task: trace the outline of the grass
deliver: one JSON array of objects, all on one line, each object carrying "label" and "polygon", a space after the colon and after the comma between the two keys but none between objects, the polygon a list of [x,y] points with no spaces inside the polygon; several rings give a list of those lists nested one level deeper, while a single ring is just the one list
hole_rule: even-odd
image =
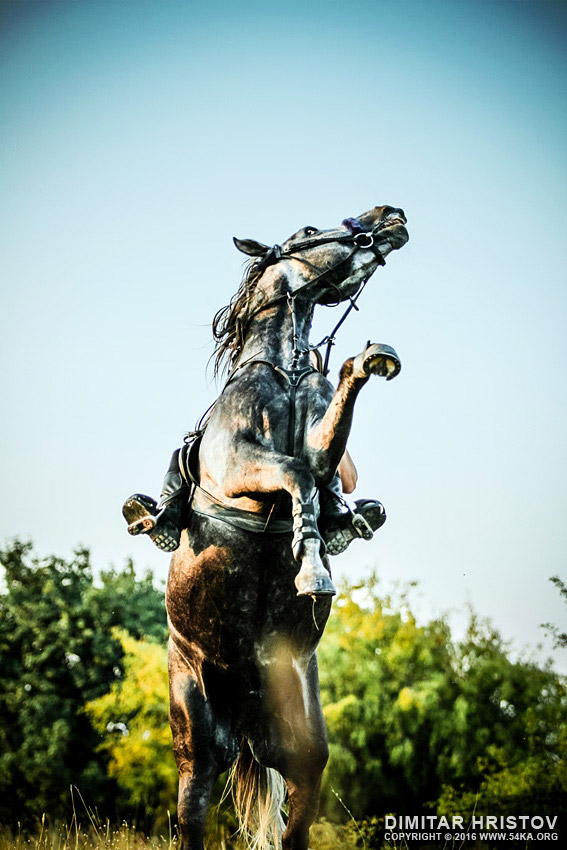
[{"label": "grass", "polygon": [[[12,831],[0,825],[0,850],[180,850],[180,839],[174,828],[167,834],[148,835],[134,826],[126,823],[113,827],[108,821],[103,825],[91,822],[83,829],[74,817],[71,825],[47,825],[45,815],[32,833],[21,830]],[[410,850],[406,841],[379,844],[368,834],[360,835],[348,825],[342,826],[321,819],[311,826],[309,850]],[[233,837],[228,827],[220,825],[208,833],[205,843],[206,850],[244,850],[244,845]],[[428,844],[425,850],[462,850],[473,846],[479,850],[494,850],[495,844],[459,842],[451,841],[441,845]],[[498,847],[505,846],[499,843]]]},{"label": "grass", "polygon": [[[134,824],[130,824],[125,821],[118,825],[112,825],[108,820],[102,822],[97,812],[86,803],[79,789],[72,785],[70,792],[73,815],[70,824],[52,822],[44,813],[33,830],[18,828],[14,830],[0,825],[0,850],[180,850],[181,843],[177,828],[173,826],[168,812],[166,834],[157,830],[148,835]],[[341,827],[321,819],[310,828],[310,850],[375,850],[374,846],[356,840],[363,837],[358,825],[353,823]],[[219,814],[219,807],[212,807],[208,815],[205,843],[205,850],[246,850],[244,843],[235,836],[234,823],[230,824]],[[353,824],[360,835],[354,835]]]},{"label": "grass", "polygon": [[[126,823],[113,827],[108,822],[104,825],[89,824],[88,828],[81,828],[81,824],[47,826],[45,816],[33,834],[22,830],[13,831],[0,826],[0,850],[180,850],[179,835],[174,831],[169,835],[148,835]],[[349,837],[343,827],[336,826],[323,820],[313,825],[310,836],[310,849],[315,850],[360,850],[355,840]],[[244,845],[231,837],[228,830],[221,827],[216,833],[208,836],[205,843],[206,850],[243,850]]]},{"label": "grass", "polygon": [[62,825],[46,828],[44,818],[38,832],[33,834],[19,830],[15,832],[0,826],[0,850],[104,850],[155,850],[172,850],[179,847],[178,837],[174,834],[170,837],[158,836],[148,836],[125,823],[117,827],[111,827],[109,823],[102,829],[90,827],[85,828]]},{"label": "grass", "polygon": [[[33,831],[18,829],[14,831],[0,825],[0,850],[180,850],[180,838],[168,815],[168,826],[165,834],[157,832],[148,835],[135,825],[126,822],[112,826],[108,820],[102,823],[97,813],[86,804],[79,790],[72,787],[71,794],[73,816],[70,824],[50,823],[44,814]],[[382,822],[373,817],[358,824],[345,806],[351,820],[344,825],[334,824],[322,818],[313,824],[310,831],[310,850],[409,850],[406,841],[390,843],[380,841],[378,827]],[[244,843],[235,837],[234,826],[226,823],[218,812],[209,814],[205,844],[206,850],[246,850]],[[464,850],[468,842],[446,842],[440,850]],[[487,845],[474,843],[478,850]],[[431,844],[426,850],[434,850]]]}]

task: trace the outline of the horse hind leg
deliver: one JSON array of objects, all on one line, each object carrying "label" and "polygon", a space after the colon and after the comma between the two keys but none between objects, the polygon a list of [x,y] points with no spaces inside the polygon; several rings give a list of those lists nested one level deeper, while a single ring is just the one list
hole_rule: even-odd
[{"label": "horse hind leg", "polygon": [[182,657],[174,644],[170,641],[169,662],[170,694],[170,722],[173,738],[173,748],[179,775],[178,808],[177,812],[182,841],[182,850],[203,850],[205,821],[213,787],[219,775],[231,765],[237,755],[236,738],[227,719],[216,712],[205,692],[202,678],[197,677]]},{"label": "horse hind leg", "polygon": [[[255,846],[260,850],[266,850],[273,847],[283,850],[308,850],[309,842],[309,831],[318,810],[321,782],[322,766],[311,772],[298,776],[283,778],[279,772],[272,768],[264,768],[256,762],[259,771],[249,770],[242,774],[244,782],[241,788],[236,787],[235,792],[236,809],[243,832],[251,831],[254,835]],[[286,786],[288,803],[288,819],[285,825],[281,816],[281,807],[284,801]],[[258,812],[255,821],[250,811],[255,802]],[[261,786],[252,789],[249,784],[251,780]],[[256,794],[263,798],[257,801]],[[240,779],[235,776],[235,783]]]},{"label": "horse hind leg", "polygon": [[288,793],[289,815],[287,826],[282,838],[282,850],[308,850],[309,830],[318,809],[321,784],[321,773],[317,776],[307,776],[294,779],[287,777],[286,782]]},{"label": "horse hind leg", "polygon": [[246,738],[243,738],[239,757],[230,776],[232,795],[239,824],[239,832],[244,835],[246,841],[259,850],[281,846],[281,838],[285,828],[282,811],[286,796],[286,785],[280,773],[272,768],[264,767],[254,757]]},{"label": "horse hind leg", "polygon": [[212,763],[188,766],[178,762],[179,778],[178,803],[178,819],[182,842],[182,850],[204,850],[204,834],[206,817],[213,787],[219,774]]}]

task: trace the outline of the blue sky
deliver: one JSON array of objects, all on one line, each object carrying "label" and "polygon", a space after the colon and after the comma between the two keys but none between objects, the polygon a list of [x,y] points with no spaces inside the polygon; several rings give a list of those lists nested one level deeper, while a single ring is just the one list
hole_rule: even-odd
[{"label": "blue sky", "polygon": [[[356,1],[264,4],[252,2],[4,2],[0,6],[1,209],[3,414],[1,430],[0,537],[31,536],[39,552],[67,555],[79,543],[91,546],[95,565],[120,564],[129,555],[164,578],[169,560],[147,541],[128,538],[119,508],[133,490],[157,494],[170,453],[218,392],[205,366],[211,351],[210,320],[238,286],[242,258],[232,246],[232,235],[279,243],[303,224],[330,227],[379,203],[404,207],[412,241],[375,274],[334,350],[333,372],[369,338],[396,346],[404,366],[393,383],[373,382],[359,399],[350,446],[361,475],[356,497],[379,496],[390,514],[387,524],[370,544],[357,543],[334,562],[335,574],[358,577],[376,566],[386,582],[419,580],[422,616],[451,608],[457,628],[469,601],[519,645],[544,639],[538,623],[565,617],[549,575],[566,575],[565,558],[567,125],[566,15],[561,2]],[[320,309],[315,327],[321,336],[336,320],[334,312]]]}]

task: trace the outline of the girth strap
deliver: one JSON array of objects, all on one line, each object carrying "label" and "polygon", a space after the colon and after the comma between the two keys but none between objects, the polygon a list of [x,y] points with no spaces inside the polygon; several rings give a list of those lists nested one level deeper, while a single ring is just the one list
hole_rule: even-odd
[{"label": "girth strap", "polygon": [[192,510],[197,514],[219,520],[240,530],[258,534],[290,534],[293,530],[293,519],[285,518],[273,519],[262,515],[236,508],[220,505],[214,502],[210,502],[205,505],[201,504],[203,493],[201,489],[192,504]]},{"label": "girth strap", "polygon": [[182,447],[179,460],[181,473],[191,490],[190,502],[192,511],[198,514],[222,521],[238,529],[254,533],[281,534],[290,534],[293,530],[293,522],[292,518],[272,519],[271,514],[267,517],[259,514],[226,505],[219,499],[204,489],[199,482],[198,459],[201,437]]}]

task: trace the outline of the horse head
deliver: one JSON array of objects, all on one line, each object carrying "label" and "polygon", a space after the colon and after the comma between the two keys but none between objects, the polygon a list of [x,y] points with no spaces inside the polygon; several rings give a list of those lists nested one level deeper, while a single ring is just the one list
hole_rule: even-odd
[{"label": "horse head", "polygon": [[390,252],[404,246],[409,238],[406,226],[407,220],[403,210],[389,206],[378,206],[358,216],[344,219],[340,226],[325,231],[311,225],[301,228],[280,245],[269,246],[252,239],[233,239],[239,250],[255,259],[252,268],[258,277],[275,265],[285,261],[293,266],[293,271],[288,267],[286,274],[289,294],[308,294],[313,303],[326,303],[346,300],[355,293],[363,281],[367,280]]}]

